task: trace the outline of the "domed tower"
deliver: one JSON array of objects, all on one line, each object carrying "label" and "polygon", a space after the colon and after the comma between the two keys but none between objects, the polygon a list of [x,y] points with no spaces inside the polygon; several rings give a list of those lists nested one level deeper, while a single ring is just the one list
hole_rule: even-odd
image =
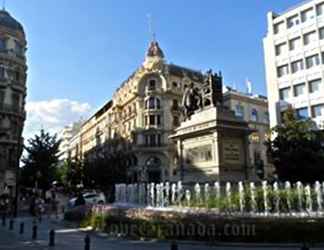
[{"label": "domed tower", "polygon": [[11,192],[13,195],[16,179],[16,173],[19,165],[19,161],[22,151],[22,147],[23,143],[22,136],[23,127],[26,116],[24,106],[25,106],[27,69],[25,53],[26,49],[26,38],[22,25],[11,16],[5,9],[0,10],[0,194],[4,192]]}]

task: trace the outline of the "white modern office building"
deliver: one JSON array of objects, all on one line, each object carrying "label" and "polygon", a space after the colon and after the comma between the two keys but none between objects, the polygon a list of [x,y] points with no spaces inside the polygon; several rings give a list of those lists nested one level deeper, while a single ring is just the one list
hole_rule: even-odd
[{"label": "white modern office building", "polygon": [[312,0],[303,2],[281,14],[277,14],[273,12],[269,12],[267,17],[268,21],[268,30],[264,42],[265,65],[271,128],[281,122],[281,115],[287,107],[291,106],[296,109],[297,115],[301,118],[310,117],[316,122],[318,129],[324,129],[324,0]]}]

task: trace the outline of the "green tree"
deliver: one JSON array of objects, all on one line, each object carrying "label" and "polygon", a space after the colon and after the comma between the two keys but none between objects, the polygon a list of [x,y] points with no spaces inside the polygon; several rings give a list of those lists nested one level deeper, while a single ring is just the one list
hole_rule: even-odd
[{"label": "green tree", "polygon": [[298,181],[307,182],[313,182],[317,180],[324,180],[324,166],[323,164],[324,160],[323,137],[321,132],[315,130],[315,124],[310,119],[304,120],[298,119],[294,110],[290,108],[283,114],[283,123],[273,128],[272,132],[274,136],[273,140],[268,141],[268,151],[270,158],[276,169],[279,179],[283,181],[289,180],[294,182]]},{"label": "green tree", "polygon": [[35,187],[40,188],[44,192],[50,187],[52,182],[55,180],[57,163],[58,163],[58,156],[57,156],[59,148],[60,140],[57,139],[57,135],[52,135],[42,129],[39,135],[36,134],[34,137],[29,139],[27,144],[24,148],[27,154],[22,159],[23,166],[21,170],[21,183],[28,187]]}]

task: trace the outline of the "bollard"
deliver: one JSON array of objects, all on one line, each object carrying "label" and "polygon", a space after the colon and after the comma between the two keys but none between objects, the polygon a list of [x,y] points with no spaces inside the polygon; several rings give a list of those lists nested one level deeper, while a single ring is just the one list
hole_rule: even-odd
[{"label": "bollard", "polygon": [[306,243],[303,243],[303,247],[302,245],[301,250],[309,250],[309,248]]},{"label": "bollard", "polygon": [[4,213],[2,216],[2,226],[6,226],[6,216]]},{"label": "bollard", "polygon": [[24,222],[21,222],[20,224],[20,228],[19,232],[20,234],[24,234]]},{"label": "bollard", "polygon": [[9,229],[11,232],[14,228],[14,220],[11,218],[9,222]]},{"label": "bollard", "polygon": [[172,242],[171,244],[171,248],[169,249],[174,250],[178,250],[178,246],[176,242]]},{"label": "bollard", "polygon": [[37,238],[37,225],[33,225],[32,230],[32,240],[36,240]]},{"label": "bollard", "polygon": [[85,244],[84,250],[90,250],[90,238],[88,234],[87,234],[84,240]]},{"label": "bollard", "polygon": [[52,228],[52,230],[50,230],[49,235],[49,246],[51,247],[55,246],[55,232]]}]

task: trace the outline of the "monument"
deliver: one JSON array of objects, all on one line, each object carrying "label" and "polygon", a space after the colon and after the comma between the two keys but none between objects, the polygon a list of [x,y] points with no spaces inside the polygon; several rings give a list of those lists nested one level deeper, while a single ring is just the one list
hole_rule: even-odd
[{"label": "monument", "polygon": [[247,123],[235,116],[234,112],[223,106],[222,82],[223,80],[221,73],[214,73],[209,69],[204,76],[204,80],[202,84],[196,85],[192,83],[185,89],[182,101],[184,120],[174,133],[170,138],[176,142],[178,155],[178,162],[177,167],[174,171],[174,176],[173,181],[181,180],[184,184],[192,184],[197,182],[226,181],[240,181],[250,179],[249,173],[248,140],[248,135],[252,132],[249,128]]}]

